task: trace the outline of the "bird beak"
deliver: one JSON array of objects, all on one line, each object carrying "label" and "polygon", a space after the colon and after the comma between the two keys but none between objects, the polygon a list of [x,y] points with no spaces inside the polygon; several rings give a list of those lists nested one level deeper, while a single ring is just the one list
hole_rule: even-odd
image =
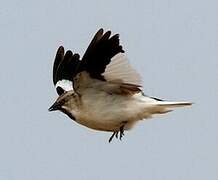
[{"label": "bird beak", "polygon": [[60,110],[60,104],[56,102],[47,110],[52,111]]}]

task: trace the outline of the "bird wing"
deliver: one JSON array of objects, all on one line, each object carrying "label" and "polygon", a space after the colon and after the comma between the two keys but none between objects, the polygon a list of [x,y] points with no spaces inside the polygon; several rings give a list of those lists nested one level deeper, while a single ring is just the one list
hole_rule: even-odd
[{"label": "bird wing", "polygon": [[[78,74],[85,72],[92,78],[97,80],[110,82],[114,84],[119,84],[119,88],[123,89],[122,93],[131,91],[138,92],[141,84],[141,80],[139,75],[129,64],[127,59],[124,54],[124,51],[119,41],[119,35],[117,34],[111,36],[111,30],[104,33],[103,29],[99,29],[93,38],[82,58],[82,60],[79,60],[79,54],[73,54],[69,49],[64,55],[64,49],[61,45],[58,50],[56,55],[54,64],[53,69],[53,80],[59,95],[65,91],[71,90],[74,87],[79,87],[78,84],[82,85],[82,80],[80,79],[75,80]],[[114,92],[117,92],[117,89],[114,89]]]},{"label": "bird wing", "polygon": [[103,72],[104,74],[105,70],[106,66],[110,63],[112,58],[117,54],[120,53],[124,53],[122,47],[119,43],[119,35],[117,34],[111,36],[111,31],[103,32],[103,29],[100,29],[95,35],[93,39],[87,49],[82,59],[82,61],[80,65],[81,69],[86,71],[89,73],[90,77],[101,80],[105,80],[105,79],[102,74]]}]

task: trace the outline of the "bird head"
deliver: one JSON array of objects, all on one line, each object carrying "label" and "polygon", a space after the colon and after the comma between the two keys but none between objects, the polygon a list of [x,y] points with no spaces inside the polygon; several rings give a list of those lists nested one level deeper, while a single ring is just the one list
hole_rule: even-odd
[{"label": "bird head", "polygon": [[73,119],[75,119],[73,115],[75,110],[77,109],[77,104],[76,104],[78,96],[79,97],[72,89],[71,91],[67,91],[63,93],[63,94],[59,96],[52,106],[47,110],[52,111],[54,111],[59,110],[64,113],[66,114]]}]

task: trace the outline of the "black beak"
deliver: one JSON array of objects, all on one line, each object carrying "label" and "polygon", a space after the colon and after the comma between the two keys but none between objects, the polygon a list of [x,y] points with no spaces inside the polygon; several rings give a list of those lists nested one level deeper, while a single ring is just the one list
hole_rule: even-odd
[{"label": "black beak", "polygon": [[47,110],[52,111],[60,110],[61,107],[59,103],[56,102]]}]

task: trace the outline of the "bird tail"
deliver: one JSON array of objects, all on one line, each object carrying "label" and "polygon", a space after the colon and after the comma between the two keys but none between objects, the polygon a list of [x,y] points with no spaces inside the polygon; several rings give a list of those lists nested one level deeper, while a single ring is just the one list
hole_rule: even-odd
[{"label": "bird tail", "polygon": [[153,103],[152,104],[152,112],[153,110],[152,115],[153,113],[156,114],[161,114],[166,113],[171,111],[175,108],[180,107],[189,106],[193,104],[193,103],[186,101],[177,101],[173,102],[167,101],[160,101],[158,100]]},{"label": "bird tail", "polygon": [[193,104],[193,103],[186,101],[177,101],[173,102],[167,101],[157,101],[156,104],[158,106],[167,108],[171,108],[180,107],[189,106]]}]

